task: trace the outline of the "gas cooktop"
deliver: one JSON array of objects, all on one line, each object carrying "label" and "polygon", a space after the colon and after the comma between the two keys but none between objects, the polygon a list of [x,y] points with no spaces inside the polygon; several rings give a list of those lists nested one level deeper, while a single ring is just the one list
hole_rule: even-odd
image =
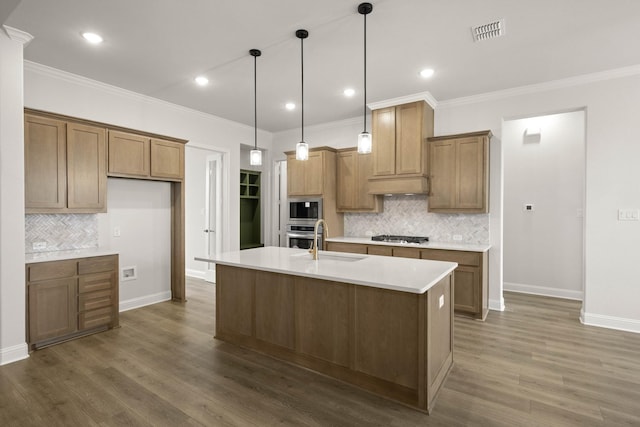
[{"label": "gas cooktop", "polygon": [[391,235],[379,235],[377,236],[372,236],[371,240],[374,241],[388,242],[397,243],[412,243],[416,244],[425,243],[429,241],[428,237],[409,236]]}]

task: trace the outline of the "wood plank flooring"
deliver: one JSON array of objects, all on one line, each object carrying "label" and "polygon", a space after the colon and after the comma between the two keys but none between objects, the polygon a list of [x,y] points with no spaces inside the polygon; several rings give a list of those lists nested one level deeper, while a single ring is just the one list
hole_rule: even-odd
[{"label": "wood plank flooring", "polygon": [[457,316],[455,320],[455,365],[441,392],[431,416],[297,367],[214,340],[214,287],[199,280],[187,280],[187,304],[169,302],[121,313],[121,328],[33,352],[29,359],[0,367],[0,426],[265,426],[270,425],[315,426],[595,426],[640,425],[640,335],[584,326],[578,322],[580,302],[510,293],[505,294],[506,312],[490,312],[485,323]]}]

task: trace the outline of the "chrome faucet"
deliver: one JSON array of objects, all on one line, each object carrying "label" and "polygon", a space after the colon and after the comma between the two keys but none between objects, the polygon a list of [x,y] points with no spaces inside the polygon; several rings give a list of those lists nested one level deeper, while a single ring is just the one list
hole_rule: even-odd
[{"label": "chrome faucet", "polygon": [[318,237],[318,230],[320,223],[324,224],[324,234],[325,238],[328,237],[328,231],[329,233],[328,227],[324,219],[320,219],[315,222],[314,228],[314,238],[311,247],[308,252],[312,254],[313,260],[318,260],[318,249],[317,245]]}]

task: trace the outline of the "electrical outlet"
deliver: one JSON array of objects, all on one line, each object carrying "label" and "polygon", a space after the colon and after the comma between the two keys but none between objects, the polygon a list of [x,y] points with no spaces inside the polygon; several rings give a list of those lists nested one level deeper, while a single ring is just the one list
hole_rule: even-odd
[{"label": "electrical outlet", "polygon": [[121,268],[121,277],[120,281],[125,281],[136,280],[137,278],[137,266],[127,266]]},{"label": "electrical outlet", "polygon": [[444,299],[444,295],[441,295],[439,298],[439,308],[442,308],[444,305],[445,300]]},{"label": "electrical outlet", "polygon": [[456,241],[462,241],[463,238],[462,235],[456,234],[453,235],[453,240]]},{"label": "electrical outlet", "polygon": [[120,227],[114,227],[113,232],[113,236],[116,237],[120,237],[121,235],[121,231]]},{"label": "electrical outlet", "polygon": [[32,246],[33,250],[42,250],[46,249],[48,243],[40,241],[42,242],[34,242]]}]

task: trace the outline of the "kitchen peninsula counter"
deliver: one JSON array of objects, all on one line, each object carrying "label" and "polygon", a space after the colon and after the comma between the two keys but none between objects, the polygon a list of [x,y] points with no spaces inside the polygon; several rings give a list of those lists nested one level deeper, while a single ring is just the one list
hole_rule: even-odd
[{"label": "kitchen peninsula counter", "polygon": [[197,260],[216,263],[216,315],[215,338],[260,352],[313,370],[427,412],[432,410],[436,397],[453,364],[453,282],[452,275],[457,263],[320,251],[318,260],[313,260],[306,250],[270,247],[223,253],[211,258],[196,258]]}]

